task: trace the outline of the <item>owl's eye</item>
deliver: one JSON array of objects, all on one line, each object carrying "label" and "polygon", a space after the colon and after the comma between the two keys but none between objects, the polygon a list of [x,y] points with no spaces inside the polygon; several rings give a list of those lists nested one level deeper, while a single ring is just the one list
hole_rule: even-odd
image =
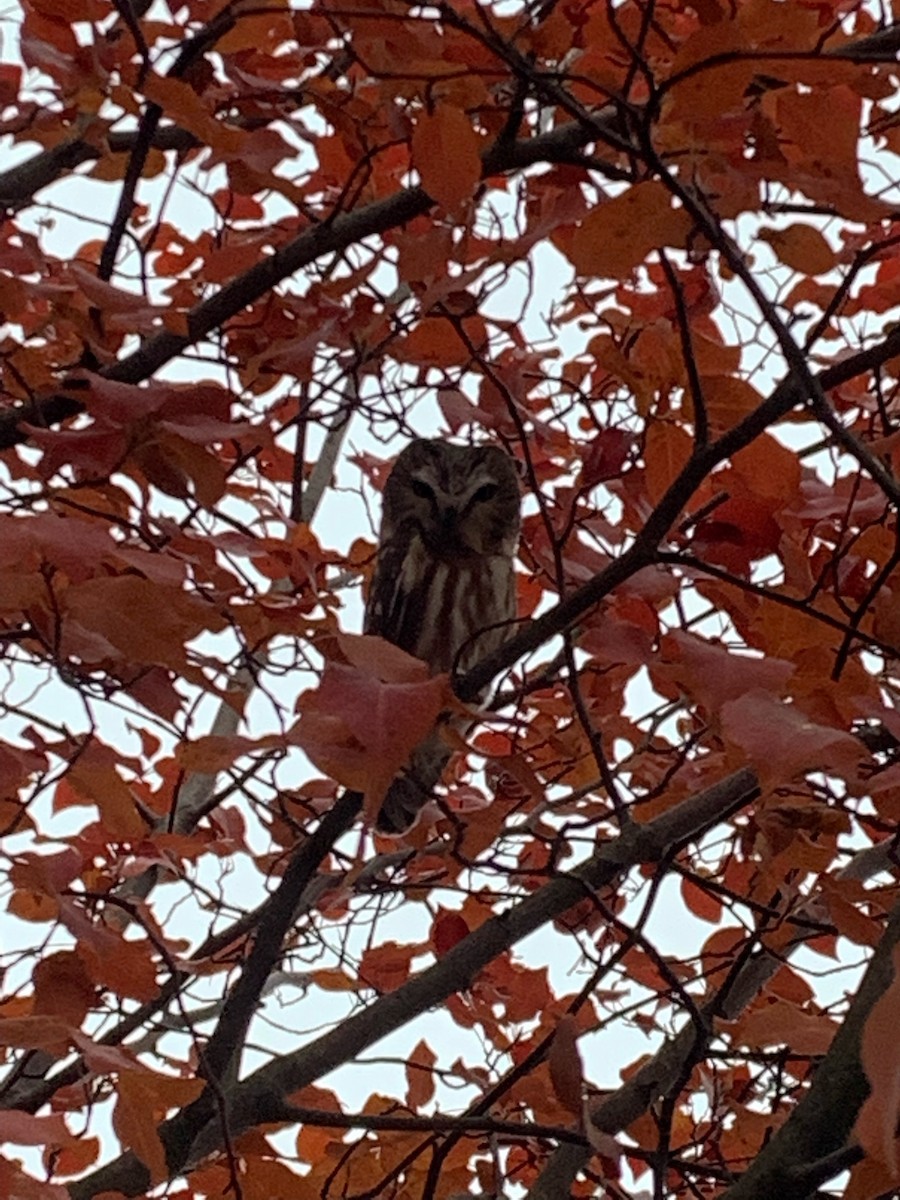
[{"label": "owl's eye", "polygon": [[435,495],[431,487],[422,481],[414,478],[411,483],[411,490],[416,497],[433,502],[435,501]]},{"label": "owl's eye", "polygon": [[474,494],[472,498],[473,502],[488,502],[496,496],[498,489],[497,483],[487,483],[479,488]]}]

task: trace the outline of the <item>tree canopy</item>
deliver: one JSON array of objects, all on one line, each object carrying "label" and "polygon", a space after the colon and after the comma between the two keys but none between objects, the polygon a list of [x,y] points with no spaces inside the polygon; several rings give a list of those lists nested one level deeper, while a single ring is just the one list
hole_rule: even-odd
[{"label": "tree canopy", "polygon": [[[0,75],[0,309],[0,639],[0,846],[4,876],[0,988],[0,1192],[26,1200],[156,1195],[264,1200],[703,1197],[793,1200],[838,1189],[852,1200],[895,1194],[900,1180],[900,908],[898,900],[900,577],[900,245],[897,90],[900,28],[885,5],[854,0],[544,0],[540,3],[382,0],[90,0],[24,0]],[[451,683],[360,633],[360,597],[373,570],[380,489],[397,449],[419,434],[502,445],[520,465],[523,493],[517,626],[503,646]],[[489,685],[491,701],[451,759],[440,795],[406,836],[377,836],[371,819],[386,785],[445,704],[470,705]]]}]

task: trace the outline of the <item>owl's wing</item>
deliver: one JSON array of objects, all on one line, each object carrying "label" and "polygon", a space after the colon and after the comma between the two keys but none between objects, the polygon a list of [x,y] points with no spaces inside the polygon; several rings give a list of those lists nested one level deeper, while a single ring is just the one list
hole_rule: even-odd
[{"label": "owl's wing", "polygon": [[420,644],[423,614],[426,606],[427,580],[412,581],[405,570],[408,546],[399,539],[394,539],[380,546],[365,614],[364,629],[366,633],[380,636],[412,655],[416,655]]},{"label": "owl's wing", "polygon": [[[396,538],[380,546],[365,614],[364,628],[366,633],[377,635],[417,657],[423,648],[423,622],[426,618],[430,581],[427,574],[420,578],[409,570],[409,547],[403,539]],[[384,833],[402,833],[412,824],[421,808],[429,801],[452,751],[436,730],[416,748],[410,762],[391,783],[377,818],[377,828]]]}]

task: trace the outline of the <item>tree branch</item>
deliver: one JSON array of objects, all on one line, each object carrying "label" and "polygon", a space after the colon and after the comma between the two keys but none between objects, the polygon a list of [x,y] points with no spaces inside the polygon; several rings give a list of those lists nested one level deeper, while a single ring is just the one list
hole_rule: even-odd
[{"label": "tree branch", "polygon": [[900,907],[899,903],[891,914],[886,929],[846,1015],[824,1059],[816,1071],[809,1090],[787,1121],[773,1136],[738,1182],[724,1192],[721,1200],[757,1200],[761,1197],[776,1196],[781,1200],[805,1200],[816,1192],[818,1185],[849,1165],[843,1158],[828,1167],[829,1174],[823,1176],[807,1168],[845,1149],[859,1110],[869,1091],[869,1085],[860,1061],[860,1047],[862,1030],[874,1005],[893,980],[892,954],[900,939]]},{"label": "tree branch", "polygon": [[[744,806],[757,792],[756,778],[751,771],[740,771],[645,824],[629,826],[617,839],[603,844],[595,855],[568,873],[557,876],[537,892],[480,926],[435,963],[392,993],[382,997],[306,1047],[263,1066],[229,1091],[228,1129],[231,1137],[262,1121],[277,1120],[283,1097],[321,1077],[452,994],[469,986],[483,967],[516,943],[584,898],[585,887],[596,889],[610,884],[626,869],[641,863],[653,862],[708,831]],[[221,1147],[223,1131],[216,1117],[209,1088],[202,1097],[160,1127],[173,1173]],[[73,1200],[88,1200],[99,1192],[116,1189],[129,1196],[137,1195],[150,1184],[146,1168],[132,1152],[128,1153],[69,1187]],[[244,974],[231,996],[235,1032],[249,1019],[236,992],[244,982]],[[264,933],[261,925],[253,955],[279,925],[275,917]],[[296,887],[296,871],[281,882],[276,898]],[[254,985],[253,974],[265,958],[265,949],[255,964],[247,963],[248,993]],[[217,1048],[213,1068],[221,1062],[226,1047]],[[225,1038],[224,1014],[214,1037]],[[289,907],[286,900],[277,900],[282,918]],[[280,939],[271,962],[280,955]]]},{"label": "tree branch", "polygon": [[[472,701],[502,671],[573,624],[623,582],[654,561],[657,548],[700,484],[716,466],[750,443],[770,425],[808,399],[801,382],[790,372],[764,402],[713,443],[697,448],[680,474],[672,483],[629,548],[589,581],[543,614],[530,620],[524,628],[456,680],[454,689],[463,700]],[[894,328],[879,345],[859,352],[814,375],[817,389],[824,392],[840,385],[900,354],[900,329]]]},{"label": "tree branch", "polygon": [[[412,187],[349,212],[333,214],[302,233],[228,283],[208,299],[196,304],[187,315],[187,334],[164,331],[144,341],[137,350],[98,373],[104,378],[135,385],[152,377],[156,371],[294,274],[323,256],[340,253],[353,244],[406,223],[428,211],[434,203],[422,187]],[[576,122],[538,136],[494,149],[483,156],[484,177],[566,157],[590,137]],[[45,427],[85,411],[85,405],[76,392],[84,385],[77,382],[69,391],[55,393],[0,412],[0,452],[29,440],[28,425]]]}]

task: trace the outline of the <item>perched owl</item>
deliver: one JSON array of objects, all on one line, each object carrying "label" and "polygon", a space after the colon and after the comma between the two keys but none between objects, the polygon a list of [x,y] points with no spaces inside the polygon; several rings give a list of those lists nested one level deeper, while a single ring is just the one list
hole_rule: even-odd
[{"label": "perched owl", "polygon": [[[376,566],[366,611],[365,631],[382,637],[426,662],[434,673],[463,673],[508,637],[516,609],[513,565],[520,525],[520,498],[517,474],[511,458],[497,446],[463,447],[438,440],[416,439],[399,454],[384,488],[382,521]],[[390,786],[376,823],[382,832],[399,832],[407,828],[430,797],[451,752],[437,730],[415,750],[412,761]]]}]

